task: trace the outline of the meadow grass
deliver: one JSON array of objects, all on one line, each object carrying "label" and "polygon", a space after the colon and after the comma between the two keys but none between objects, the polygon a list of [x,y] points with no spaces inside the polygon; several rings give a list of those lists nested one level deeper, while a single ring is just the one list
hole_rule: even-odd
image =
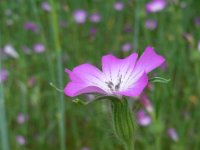
[{"label": "meadow grass", "polygon": [[[156,76],[172,79],[168,84],[153,83],[153,90],[146,92],[152,103],[155,110],[154,120],[149,126],[145,127],[138,125],[135,135],[135,150],[200,150],[200,136],[199,123],[200,109],[199,105],[200,95],[200,53],[197,46],[200,36],[200,26],[194,24],[195,17],[200,16],[200,2],[191,0],[179,1],[174,2],[170,1],[165,9],[157,13],[146,13],[145,8],[146,0],[138,0],[124,1],[124,9],[121,11],[117,11],[113,8],[114,0],[105,1],[79,0],[58,1],[54,0],[47,1],[51,7],[51,12],[46,11],[41,8],[42,0],[18,0],[14,1],[10,0],[0,0],[0,13],[0,47],[2,51],[6,44],[11,44],[16,50],[19,55],[17,59],[7,56],[1,54],[0,59],[1,64],[0,69],[4,68],[8,70],[8,75],[7,80],[0,84],[0,149],[5,150],[53,150],[57,149],[64,150],[80,150],[86,147],[92,150],[119,150],[123,149],[123,144],[118,141],[113,132],[110,111],[110,103],[106,101],[101,101],[85,106],[78,105],[72,102],[72,99],[57,91],[49,85],[50,82],[54,83],[58,88],[63,89],[68,80],[68,76],[64,73],[64,68],[72,68],[82,63],[91,63],[100,67],[102,55],[112,53],[120,57],[124,57],[135,51],[141,54],[147,45],[153,46],[157,52],[166,58],[167,68],[155,70]],[[99,12],[102,20],[98,23],[91,23],[88,18],[84,24],[77,24],[73,18],[73,12],[78,9],[83,9],[87,11],[88,15],[94,12]],[[158,25],[156,29],[150,30],[145,27],[145,21],[148,19],[157,19]],[[24,29],[24,22],[34,22],[39,28],[38,32],[34,32]],[[37,43],[42,43],[46,49],[43,53],[35,53],[32,46]],[[178,141],[173,141],[167,134],[168,128],[174,128],[178,136]],[[123,52],[121,47],[125,42],[130,42],[133,47],[131,51]],[[17,117],[19,113],[23,113],[27,117],[26,121],[22,124],[17,123]],[[23,136],[26,141],[26,144],[21,144],[15,139],[19,135]],[[30,54],[24,53],[24,45],[30,49]],[[189,40],[183,37],[184,33],[189,33],[191,36]],[[124,32],[126,26],[130,26],[131,30],[128,33]],[[96,34],[92,36],[91,29],[96,29]],[[35,80],[33,84],[29,84],[32,77]],[[154,76],[153,72],[150,76]]]}]

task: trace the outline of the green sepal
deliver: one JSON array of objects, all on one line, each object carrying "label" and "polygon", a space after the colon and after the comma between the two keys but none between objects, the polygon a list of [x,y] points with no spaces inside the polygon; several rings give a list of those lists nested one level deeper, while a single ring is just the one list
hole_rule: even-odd
[{"label": "green sepal", "polygon": [[77,98],[73,100],[72,101],[77,104],[84,105],[85,106],[94,102],[96,102],[100,100],[105,100],[118,101],[122,101],[118,98],[113,96],[101,96],[97,97],[94,99],[90,101],[85,100],[78,98]]},{"label": "green sepal", "polygon": [[170,82],[170,79],[166,79],[161,77],[153,77],[149,79],[149,82],[156,83],[166,83]]},{"label": "green sepal", "polygon": [[132,112],[128,105],[128,103],[127,99],[124,98],[120,101],[112,101],[111,103],[112,109],[113,125],[115,133],[120,140],[127,146],[127,149],[133,149],[133,142],[134,138],[135,126]]}]

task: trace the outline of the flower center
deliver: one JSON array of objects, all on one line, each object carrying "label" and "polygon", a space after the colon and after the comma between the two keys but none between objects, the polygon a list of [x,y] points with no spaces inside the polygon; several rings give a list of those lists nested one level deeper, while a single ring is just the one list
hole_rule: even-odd
[{"label": "flower center", "polygon": [[111,81],[105,82],[110,90],[113,92],[114,91],[118,91],[120,88],[120,86],[122,82],[122,76],[120,76],[117,81],[119,81],[115,84]]}]

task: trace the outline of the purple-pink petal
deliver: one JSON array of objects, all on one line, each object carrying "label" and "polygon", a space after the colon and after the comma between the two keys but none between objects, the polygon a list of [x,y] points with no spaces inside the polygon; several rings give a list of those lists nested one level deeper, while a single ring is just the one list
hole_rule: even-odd
[{"label": "purple-pink petal", "polygon": [[130,72],[134,67],[135,66],[138,55],[137,53],[134,53],[132,54],[126,58],[122,59],[117,58],[114,56],[110,54],[108,55],[103,56],[102,59],[102,69],[103,73],[113,81],[113,80],[117,79],[118,72],[119,73],[120,73],[124,72],[125,73],[121,75],[124,75],[128,73],[130,73]]},{"label": "purple-pink petal", "polygon": [[139,79],[135,80],[136,81],[132,83],[125,91],[119,92],[121,94],[125,96],[133,97],[138,96],[139,96],[147,85],[148,83],[148,77],[146,73],[143,73],[143,74]]},{"label": "purple-pink petal", "polygon": [[135,72],[139,72],[144,71],[147,73],[148,73],[161,65],[162,65],[162,64],[165,60],[164,58],[156,53],[152,47],[148,46],[145,50],[141,57],[139,59],[136,65]]},{"label": "purple-pink petal", "polygon": [[81,94],[92,93],[98,93],[105,94],[105,92],[103,90],[96,86],[90,86],[86,84],[82,83],[69,82],[66,87],[65,86],[64,93],[68,96],[73,97]]},{"label": "purple-pink petal", "polygon": [[64,90],[65,94],[69,96],[75,96],[84,93],[93,93],[91,92],[106,93],[102,90],[104,86],[102,75],[103,75],[101,71],[97,68],[93,66],[90,64],[83,64],[76,67],[71,71],[67,69],[64,70],[68,73],[68,74],[72,82],[68,83]]}]

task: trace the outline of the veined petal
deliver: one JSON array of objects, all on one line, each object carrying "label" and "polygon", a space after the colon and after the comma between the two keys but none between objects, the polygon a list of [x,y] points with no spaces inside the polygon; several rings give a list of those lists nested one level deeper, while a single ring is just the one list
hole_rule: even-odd
[{"label": "veined petal", "polygon": [[98,93],[105,94],[105,91],[104,91],[98,87],[94,86],[89,86],[85,84],[81,83],[71,82],[69,82],[66,86],[64,90],[64,93],[68,96],[73,97],[81,94],[88,93]]},{"label": "veined petal", "polygon": [[97,68],[92,65],[88,64],[83,64],[76,67],[71,71],[67,69],[65,69],[65,72],[68,73],[69,76],[71,80],[72,81],[68,83],[64,90],[65,94],[69,96],[76,96],[80,94],[87,93],[97,92],[98,93],[106,93],[104,92],[107,87],[105,83],[103,82],[104,80],[103,73]]},{"label": "veined petal", "polygon": [[135,96],[139,96],[147,85],[148,83],[148,77],[146,73],[143,73],[142,77],[141,75],[137,80],[133,80],[135,81],[131,83],[133,84],[128,85],[130,86],[128,87],[123,91],[118,92],[118,94],[121,94],[125,96],[131,96],[129,97]]},{"label": "veined petal", "polygon": [[[119,82],[119,78],[121,78],[121,80],[123,80],[129,75],[134,68],[135,66],[138,55],[137,53],[134,53],[129,56],[123,59],[116,58],[115,56],[109,54],[102,57],[102,68],[103,72],[108,80],[112,82],[114,83],[112,84],[117,84]],[[122,82],[124,81],[120,81]]]},{"label": "veined petal", "polygon": [[144,72],[148,73],[161,65],[165,60],[164,58],[156,53],[152,47],[148,46],[148,48],[147,46],[144,52],[137,62],[136,67],[135,69],[134,69],[136,73],[142,71],[146,71]]},{"label": "veined petal", "polygon": [[94,86],[95,85],[102,85],[103,83],[103,78],[104,80],[103,74],[99,69],[94,66],[90,64],[84,64],[80,65],[76,67],[71,71],[73,72],[67,71],[69,75],[71,80],[77,82],[85,83],[85,84]]}]

